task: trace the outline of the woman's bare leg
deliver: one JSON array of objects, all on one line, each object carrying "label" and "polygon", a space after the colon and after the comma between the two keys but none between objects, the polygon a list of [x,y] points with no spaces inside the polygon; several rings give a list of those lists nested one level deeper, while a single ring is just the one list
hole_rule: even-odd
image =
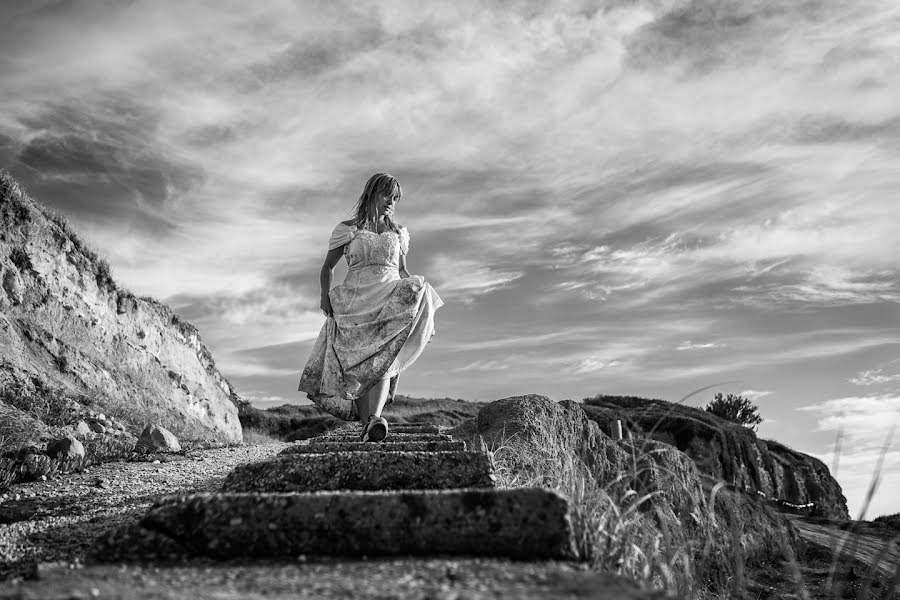
[{"label": "woman's bare leg", "polygon": [[380,417],[387,400],[390,387],[390,378],[385,378],[376,382],[367,394],[367,403],[366,422],[370,413]]},{"label": "woman's bare leg", "polygon": [[368,392],[355,400],[357,411],[363,427],[367,424],[370,415],[375,415],[380,416],[383,409],[386,403],[390,386],[390,378],[378,380]]},{"label": "woman's bare leg", "polygon": [[368,395],[366,394],[355,399],[354,401],[357,409],[357,413],[362,424],[364,428],[368,420],[369,413],[368,412]]}]

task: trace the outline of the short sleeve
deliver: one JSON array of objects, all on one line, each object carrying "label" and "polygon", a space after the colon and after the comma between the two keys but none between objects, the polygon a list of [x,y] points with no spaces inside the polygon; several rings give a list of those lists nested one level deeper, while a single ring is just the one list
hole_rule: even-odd
[{"label": "short sleeve", "polygon": [[405,256],[409,250],[409,244],[410,238],[409,233],[406,227],[401,226],[399,230],[400,250],[401,254]]},{"label": "short sleeve", "polygon": [[339,223],[334,229],[331,234],[328,245],[328,250],[330,251],[340,247],[350,242],[356,236],[356,225],[349,226],[343,223]]}]

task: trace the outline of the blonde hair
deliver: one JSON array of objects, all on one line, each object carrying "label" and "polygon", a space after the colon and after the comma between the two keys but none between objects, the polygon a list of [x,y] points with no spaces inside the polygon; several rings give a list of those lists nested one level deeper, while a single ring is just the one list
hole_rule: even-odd
[{"label": "blonde hair", "polygon": [[[396,190],[398,200],[402,195],[402,190],[398,181],[391,175],[387,173],[376,173],[369,178],[355,208],[355,220],[357,227],[364,228],[367,222],[374,222],[376,218],[375,204],[381,194],[390,195]],[[399,229],[394,223],[392,217],[385,215],[385,222],[389,228],[399,233]]]}]

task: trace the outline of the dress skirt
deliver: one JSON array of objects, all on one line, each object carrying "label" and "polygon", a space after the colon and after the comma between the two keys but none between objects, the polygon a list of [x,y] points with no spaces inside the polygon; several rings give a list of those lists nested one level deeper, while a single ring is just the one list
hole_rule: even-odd
[{"label": "dress skirt", "polygon": [[367,265],[359,268],[351,268],[343,282],[329,291],[334,317],[328,318],[319,333],[301,377],[299,390],[307,393],[310,400],[327,412],[339,418],[350,421],[359,419],[354,401],[368,392],[380,379],[391,378],[389,398],[393,398],[398,375],[417,359],[434,334],[434,314],[443,302],[434,289],[420,275],[401,279],[395,265]]}]

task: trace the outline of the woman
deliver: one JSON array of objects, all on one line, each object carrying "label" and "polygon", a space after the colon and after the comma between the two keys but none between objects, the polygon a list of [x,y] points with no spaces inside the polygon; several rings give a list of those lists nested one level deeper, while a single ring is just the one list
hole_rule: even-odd
[{"label": "woman", "polygon": [[[406,228],[394,222],[396,207],[402,193],[399,183],[389,174],[377,173],[368,180],[357,204],[355,217],[336,226],[331,234],[327,256],[321,270],[321,308],[327,317],[313,348],[300,380],[299,390],[306,392],[310,400],[326,411],[345,420],[358,419],[364,424],[360,439],[364,441],[381,441],[387,436],[388,422],[380,416],[384,406],[394,395],[399,374],[416,359],[434,334],[434,312],[444,303],[432,287],[420,276],[410,275],[405,265],[409,247],[409,234]],[[344,281],[330,290],[334,267],[343,255],[350,267]]]}]

